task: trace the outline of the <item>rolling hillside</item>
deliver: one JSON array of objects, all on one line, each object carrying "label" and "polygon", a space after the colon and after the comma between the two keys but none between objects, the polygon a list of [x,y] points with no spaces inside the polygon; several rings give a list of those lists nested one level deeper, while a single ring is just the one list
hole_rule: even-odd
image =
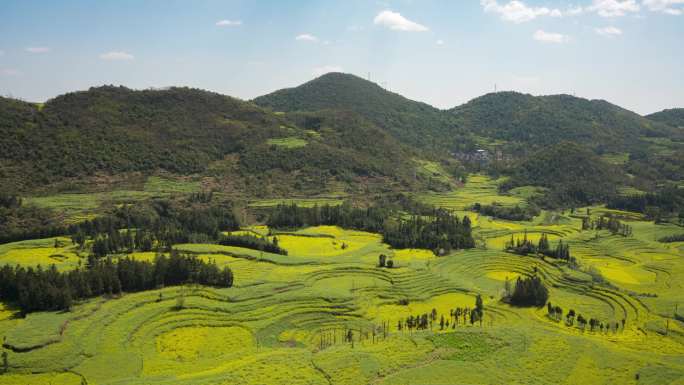
[{"label": "rolling hillside", "polygon": [[408,144],[423,147],[442,147],[447,139],[457,131],[449,116],[427,104],[410,100],[400,95],[387,91],[376,84],[353,75],[340,73],[329,73],[297,87],[280,90],[254,99],[255,104],[270,108],[275,111],[314,111],[326,109],[347,110],[356,112],[378,126],[386,130],[398,139]]},{"label": "rolling hillside", "polygon": [[641,136],[662,136],[669,133],[669,129],[664,125],[653,122],[627,110],[601,100],[588,100],[567,95],[535,96],[513,92],[501,92],[482,96],[449,111],[461,125],[477,135],[505,141],[526,143],[532,146],[553,144],[563,140],[571,141],[587,145],[596,150],[622,151],[638,146]]},{"label": "rolling hillside", "polygon": [[400,183],[408,181],[412,166],[410,153],[395,140],[370,122],[351,112],[344,113],[332,111],[308,118],[318,122],[315,128],[299,128],[294,121],[299,118],[273,114],[251,103],[210,92],[184,88],[136,91],[121,87],[106,86],[60,96],[42,106],[4,98],[0,99],[0,175],[5,190],[27,190],[48,184],[97,176],[112,176],[134,173],[148,174],[162,171],[178,175],[204,174],[208,172],[215,177],[251,180],[253,185],[261,184],[260,192],[268,191],[264,184],[294,184],[292,176],[295,172],[301,180],[316,176],[312,184],[321,187],[320,177],[350,182],[355,178],[387,178]]},{"label": "rolling hillside", "polygon": [[675,108],[671,109],[668,109],[648,115],[645,117],[651,120],[663,123],[668,124],[675,127],[684,128],[684,108]]}]

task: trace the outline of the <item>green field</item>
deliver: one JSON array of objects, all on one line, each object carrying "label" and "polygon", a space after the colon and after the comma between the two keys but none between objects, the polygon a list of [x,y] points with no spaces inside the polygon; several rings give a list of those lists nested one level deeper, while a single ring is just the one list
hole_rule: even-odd
[{"label": "green field", "polygon": [[[659,243],[656,238],[682,231],[672,224],[656,225],[633,213],[611,212],[625,218],[634,229],[632,237],[613,236],[607,231],[581,231],[581,220],[587,209],[578,209],[574,214],[544,211],[531,222],[508,222],[470,213],[478,246],[437,258],[430,250],[395,250],[383,243],[381,235],[329,226],[312,227],[278,235],[279,245],[289,251],[287,256],[236,247],[207,244],[182,244],[174,247],[231,268],[235,275],[234,288],[216,289],[194,286],[170,287],[113,298],[96,298],[74,306],[71,312],[31,314],[25,318],[14,317],[12,309],[0,308],[0,331],[8,357],[9,372],[0,376],[0,384],[354,384],[509,384],[579,384],[684,384],[684,325],[673,318],[675,307],[684,303],[684,243]],[[606,322],[627,321],[617,332],[588,331],[554,321],[546,316],[546,308],[514,308],[500,301],[505,281],[536,272],[549,288],[551,303]],[[61,254],[66,259],[55,262],[61,270],[75,267],[82,258],[65,237],[0,245],[0,262],[44,266]],[[473,203],[523,204],[523,197],[497,195],[495,180],[473,175],[465,186],[449,194],[422,196],[427,201],[462,210]],[[397,330],[397,320],[435,310],[440,317],[456,307],[473,307],[478,293],[485,299],[483,325],[458,324],[441,331],[437,321],[428,331]],[[526,235],[536,241],[545,232],[553,246],[562,237],[581,266],[572,268],[563,262],[505,253],[502,245],[511,238]],[[385,254],[396,263],[392,270],[376,267],[379,254]],[[265,226],[244,228],[235,234],[269,234]],[[151,259],[155,253],[134,253],[134,258]],[[176,297],[185,296],[183,309],[176,309]],[[600,207],[591,207],[592,216],[609,211]],[[343,339],[347,330],[353,330],[353,344]],[[386,335],[378,327],[385,321],[390,326]]]},{"label": "green field", "polygon": [[271,145],[288,148],[291,149],[304,147],[309,143],[305,140],[300,138],[292,137],[287,138],[278,138],[270,139],[266,142]]}]

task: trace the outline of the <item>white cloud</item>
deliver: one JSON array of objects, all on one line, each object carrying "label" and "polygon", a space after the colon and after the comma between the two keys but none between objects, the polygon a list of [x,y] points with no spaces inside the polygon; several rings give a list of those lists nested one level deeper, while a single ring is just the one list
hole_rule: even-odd
[{"label": "white cloud", "polygon": [[427,27],[407,19],[399,13],[389,10],[385,10],[377,14],[373,21],[375,25],[380,25],[392,30],[412,32],[421,32],[428,31]]},{"label": "white cloud", "polygon": [[657,12],[661,12],[672,15],[680,15],[684,14],[684,0],[644,0],[643,5],[647,7],[651,11]]},{"label": "white cloud", "polygon": [[46,53],[50,52],[50,48],[48,47],[29,47],[25,48],[25,50],[26,52],[38,54],[42,53]]},{"label": "white cloud", "polygon": [[6,69],[1,69],[0,72],[3,76],[16,76],[20,75],[20,72],[18,70],[9,68],[4,68]]},{"label": "white cloud", "polygon": [[529,7],[524,2],[515,0],[511,1],[502,5],[495,0],[481,0],[480,2],[483,7],[485,12],[499,14],[502,20],[509,21],[515,23],[521,23],[528,22],[542,16],[562,17],[563,13],[558,9],[550,9],[546,7]]},{"label": "white cloud", "polygon": [[595,32],[600,35],[606,37],[613,37],[622,35],[623,31],[620,29],[612,26],[608,26],[608,27],[599,28],[595,28]]},{"label": "white cloud", "polygon": [[98,56],[103,60],[118,61],[127,61],[134,60],[134,56],[131,54],[125,52],[119,51],[113,51],[105,53],[104,53]]},{"label": "white cloud", "polygon": [[315,36],[310,34],[304,33],[306,34],[301,34],[295,37],[295,40],[300,41],[313,42],[317,42],[320,40]]},{"label": "white cloud", "polygon": [[558,44],[567,42],[570,38],[568,36],[558,33],[554,33],[546,32],[542,30],[537,30],[533,35],[534,40],[546,43],[553,43]]},{"label": "white cloud", "polygon": [[441,46],[442,46],[446,43],[442,40],[440,39],[436,41],[436,45]]},{"label": "white cloud", "polygon": [[223,19],[225,20],[221,20],[215,23],[216,26],[221,27],[229,27],[240,26],[243,24],[241,20],[227,20]]},{"label": "white cloud", "polygon": [[314,68],[312,72],[315,77],[318,77],[331,72],[343,72],[343,68],[341,66],[333,65],[327,65],[323,66]]},{"label": "white cloud", "polygon": [[565,12],[566,15],[571,16],[575,16],[580,15],[585,12],[585,10],[582,6],[578,6],[576,7],[570,8],[566,11]]},{"label": "white cloud", "polygon": [[636,0],[594,0],[591,6],[587,8],[589,11],[594,12],[603,17],[615,17],[624,16],[629,13],[634,13],[639,11],[640,7]]}]

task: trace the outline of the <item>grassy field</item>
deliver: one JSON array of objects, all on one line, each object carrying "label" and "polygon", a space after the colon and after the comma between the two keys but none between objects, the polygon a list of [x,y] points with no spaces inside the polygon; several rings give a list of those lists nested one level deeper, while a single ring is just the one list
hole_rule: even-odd
[{"label": "grassy field", "polygon": [[286,138],[269,139],[267,143],[271,145],[293,149],[291,148],[299,148],[304,147],[309,143],[305,140],[300,138],[292,137]]},{"label": "grassy field", "polygon": [[[98,298],[76,305],[71,312],[30,314],[27,318],[16,317],[11,308],[0,307],[0,331],[8,357],[9,372],[0,376],[0,384],[292,384],[551,384],[684,384],[684,325],[673,318],[675,306],[684,306],[684,243],[658,243],[657,238],[682,231],[672,224],[655,225],[632,213],[612,212],[628,220],[635,232],[630,238],[611,234],[606,231],[581,231],[581,219],[588,211],[581,208],[574,213],[543,212],[531,222],[509,222],[470,214],[479,246],[438,258],[429,250],[393,250],[376,234],[322,226],[277,235],[280,245],[290,252],[285,256],[236,247],[191,243],[175,247],[232,268],[236,280],[233,288],[170,287],[113,298]],[[506,281],[537,273],[549,288],[552,304],[612,323],[625,319],[625,327],[613,332],[588,331],[549,319],[544,308],[514,308],[499,301]],[[47,239],[0,245],[0,263],[48,264],[54,255],[69,255],[57,267],[69,270],[80,258],[67,239]],[[496,195],[496,181],[475,175],[461,190],[448,194],[422,197],[459,211],[473,203],[522,204],[522,197]],[[506,253],[502,245],[511,238],[525,235],[536,241],[545,232],[553,246],[562,237],[581,266],[577,269],[556,261]],[[482,295],[485,307],[483,325],[457,324],[440,331],[439,317],[456,307],[474,307],[476,295]],[[434,310],[439,314],[430,331],[397,330],[397,320]],[[395,269],[376,268],[379,253],[395,261]],[[268,227],[242,228],[241,233],[268,234]],[[155,253],[135,253],[135,258],[152,259]],[[599,215],[607,210],[592,206],[589,215]],[[185,296],[184,307],[176,309],[176,297]],[[345,341],[344,334],[352,329],[353,344]],[[390,328],[386,334],[379,328],[385,321]]]}]

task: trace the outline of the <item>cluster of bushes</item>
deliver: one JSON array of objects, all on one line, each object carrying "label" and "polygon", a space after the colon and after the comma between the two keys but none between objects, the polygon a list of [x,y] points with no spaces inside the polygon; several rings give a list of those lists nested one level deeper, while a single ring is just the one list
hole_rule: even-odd
[{"label": "cluster of bushes", "polygon": [[531,204],[524,208],[517,205],[513,207],[505,207],[498,203],[494,203],[491,205],[482,205],[477,203],[470,209],[483,215],[506,220],[517,221],[527,221],[531,220],[540,213],[539,208]]},{"label": "cluster of bushes", "polygon": [[233,282],[233,273],[227,266],[220,270],[214,262],[205,262],[194,256],[184,255],[174,251],[168,257],[160,255],[152,262],[135,260],[131,258],[124,258],[115,262],[110,259],[97,259],[91,257],[86,267],[67,272],[59,272],[53,264],[47,269],[5,265],[0,270],[0,299],[17,305],[23,313],[52,310],[64,310],[69,309],[73,301],[103,295],[118,295],[124,292],[134,292],[153,289],[164,286],[194,283],[218,287],[231,287]]},{"label": "cluster of bushes", "polygon": [[231,246],[242,247],[257,250],[284,255],[288,255],[288,251],[280,247],[279,247],[277,238],[275,236],[271,242],[266,238],[259,237],[252,235],[224,235],[219,239],[219,244],[227,246]]}]

